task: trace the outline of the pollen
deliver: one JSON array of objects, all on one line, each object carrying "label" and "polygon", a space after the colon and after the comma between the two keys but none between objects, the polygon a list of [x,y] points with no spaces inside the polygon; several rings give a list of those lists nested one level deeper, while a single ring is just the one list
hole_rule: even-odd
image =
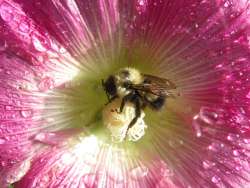
[{"label": "pollen", "polygon": [[137,121],[132,127],[128,129],[128,127],[130,123],[135,116],[135,109],[133,104],[128,102],[129,103],[126,103],[124,108],[122,112],[120,114],[119,110],[121,103],[121,99],[116,99],[104,107],[102,115],[103,115],[103,122],[104,126],[110,131],[112,141],[118,143],[127,140],[135,142],[142,138],[145,134],[145,130],[147,127],[144,120],[145,114],[142,110],[141,115]]}]

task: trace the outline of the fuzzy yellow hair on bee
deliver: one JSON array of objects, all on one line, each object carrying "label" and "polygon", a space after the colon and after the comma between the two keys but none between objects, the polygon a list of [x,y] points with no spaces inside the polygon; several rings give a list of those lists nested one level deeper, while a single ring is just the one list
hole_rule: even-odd
[{"label": "fuzzy yellow hair on bee", "polygon": [[143,82],[143,77],[141,73],[136,69],[128,67],[127,67],[123,69],[122,69],[118,72],[117,77],[120,77],[117,79],[123,79],[121,78],[125,79],[124,78],[128,81],[129,81],[134,84],[139,84]]},{"label": "fuzzy yellow hair on bee", "polygon": [[127,130],[131,128],[140,118],[142,114],[142,110],[147,106],[154,110],[160,110],[165,105],[166,97],[175,97],[171,90],[176,89],[176,87],[174,83],[167,79],[147,74],[142,73],[138,70],[134,68],[128,67],[124,67],[126,68],[121,69],[116,73],[114,75],[110,75],[106,80],[102,80],[102,84],[105,92],[106,92],[109,102],[107,103],[111,103],[114,99],[119,98],[121,99],[120,112],[121,114],[127,102],[132,103],[135,110],[135,117],[131,121],[129,125]]}]

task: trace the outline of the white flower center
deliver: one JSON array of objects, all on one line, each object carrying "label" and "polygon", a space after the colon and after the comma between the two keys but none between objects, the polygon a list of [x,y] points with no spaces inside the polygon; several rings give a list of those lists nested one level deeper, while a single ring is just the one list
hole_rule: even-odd
[{"label": "white flower center", "polygon": [[103,120],[104,126],[108,128],[111,133],[111,137],[113,142],[121,142],[125,140],[126,138],[131,141],[137,141],[142,138],[142,137],[145,133],[145,128],[146,130],[147,126],[144,121],[145,113],[141,110],[141,115],[136,122],[132,127],[128,129],[128,127],[130,123],[135,116],[135,108],[133,104],[131,103],[126,103],[122,112],[120,113],[119,114],[119,109],[121,104],[121,100],[120,99],[116,99],[107,105],[103,110]]}]

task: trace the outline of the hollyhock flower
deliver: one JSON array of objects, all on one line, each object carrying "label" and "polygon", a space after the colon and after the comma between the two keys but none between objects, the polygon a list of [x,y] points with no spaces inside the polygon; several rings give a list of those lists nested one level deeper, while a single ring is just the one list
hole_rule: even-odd
[{"label": "hollyhock flower", "polygon": [[[250,81],[249,2],[245,0],[178,0],[57,0],[0,0],[0,181],[0,187],[6,188],[10,183],[22,188],[43,187],[135,187],[182,188],[193,187],[250,187],[249,149],[250,137]],[[104,126],[104,118],[114,117],[105,112],[107,99],[100,81],[124,67],[133,67],[144,73],[150,74],[169,79],[176,84],[180,95],[175,98],[167,98],[166,105],[162,110],[156,112],[146,108],[139,122],[144,125],[141,136],[135,141],[112,142],[110,138],[112,130]],[[119,118],[119,123],[126,122],[127,114]],[[128,114],[134,110],[128,107]]]}]

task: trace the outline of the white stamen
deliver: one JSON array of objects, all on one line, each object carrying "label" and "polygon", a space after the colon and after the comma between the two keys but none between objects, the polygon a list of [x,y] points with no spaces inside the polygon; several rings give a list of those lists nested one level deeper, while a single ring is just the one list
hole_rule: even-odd
[{"label": "white stamen", "polygon": [[113,142],[120,142],[124,141],[126,137],[131,141],[137,141],[142,138],[142,137],[145,133],[145,128],[146,130],[147,126],[144,121],[144,117],[145,115],[143,111],[141,111],[141,115],[138,119],[136,123],[127,131],[129,124],[135,116],[135,108],[133,104],[131,103],[126,103],[122,112],[123,113],[119,113],[121,103],[121,99],[116,99],[110,103],[104,108],[103,113],[103,120],[104,126],[108,128],[111,133],[111,137]]}]

